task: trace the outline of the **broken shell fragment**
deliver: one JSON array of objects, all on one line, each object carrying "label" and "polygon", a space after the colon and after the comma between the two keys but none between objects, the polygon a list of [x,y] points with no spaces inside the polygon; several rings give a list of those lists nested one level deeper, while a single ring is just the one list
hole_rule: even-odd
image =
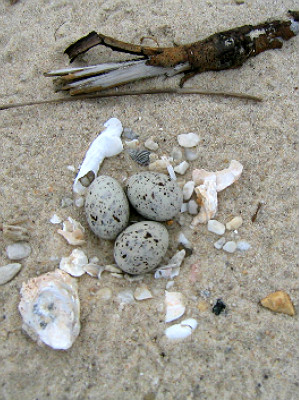
[{"label": "broken shell fragment", "polygon": [[29,256],[31,252],[31,248],[29,244],[24,242],[16,242],[6,247],[6,251],[7,257],[11,260],[20,260]]},{"label": "broken shell fragment", "polygon": [[183,199],[186,201],[190,199],[193,193],[195,184],[194,183],[193,181],[187,181],[183,187]]},{"label": "broken shell fragment", "polygon": [[35,278],[30,279],[27,283],[23,283],[21,290],[21,300],[19,306],[19,310],[23,319],[23,323],[22,328],[33,340],[37,340],[39,345],[42,342],[54,349],[61,349],[65,350],[70,348],[79,334],[80,330],[80,305],[76,280],[64,272],[58,269]]},{"label": "broken shell fragment", "polygon": [[81,245],[85,243],[84,236],[84,232],[85,230],[81,224],[72,218],[68,216],[68,220],[64,221],[63,224],[63,230],[59,229],[58,228],[57,233],[64,237],[69,244],[72,245],[76,246]]},{"label": "broken shell fragment", "polygon": [[202,205],[201,206],[199,214],[194,218],[191,224],[191,227],[194,227],[200,223],[206,223],[216,215],[218,203],[216,185],[216,176],[212,174],[212,176],[205,180],[203,184],[195,188],[195,192]]},{"label": "broken shell fragment", "polygon": [[2,267],[0,267],[0,285],[2,285],[8,282],[14,278],[18,273],[21,270],[22,266],[20,263],[10,263],[12,264],[8,264]]},{"label": "broken shell fragment", "polygon": [[137,287],[134,292],[134,298],[139,301],[153,298],[152,294],[146,286],[140,286],[142,287]]},{"label": "broken shell fragment", "polygon": [[61,261],[60,262],[60,269],[66,272],[75,277],[77,277],[82,276],[85,272],[84,268],[88,263],[88,259],[84,252],[82,250],[78,249],[74,249],[69,257],[62,257]]},{"label": "broken shell fragment", "polygon": [[186,161],[184,161],[182,162],[178,165],[174,167],[174,172],[175,172],[181,175],[184,175],[189,167],[190,164]]},{"label": "broken shell fragment", "polygon": [[172,257],[167,265],[164,265],[160,267],[155,271],[155,275],[154,275],[156,279],[163,278],[168,279],[172,279],[176,276],[178,276],[180,271],[180,267],[185,257],[186,253],[184,249],[179,251]]},{"label": "broken shell fragment", "polygon": [[278,313],[283,313],[292,316],[296,315],[295,314],[295,310],[292,302],[289,295],[284,291],[280,290],[275,292],[271,293],[263,299],[260,302],[262,306],[271,310]]},{"label": "broken shell fragment", "polygon": [[96,278],[100,279],[101,277],[102,272],[106,269],[104,268],[106,267],[102,266],[96,264],[91,263],[87,264],[82,267],[84,271],[85,272],[89,275],[95,278]]},{"label": "broken shell fragment", "polygon": [[208,225],[207,226],[209,231],[218,235],[223,235],[225,232],[225,225],[220,222],[216,220],[212,220],[212,219],[208,221]]},{"label": "broken shell fragment", "polygon": [[197,321],[192,318],[190,318],[183,321],[179,324],[176,324],[169,327],[164,332],[167,338],[171,340],[176,340],[183,339],[191,335],[192,331],[196,329],[198,325]]},{"label": "broken shell fragment", "polygon": [[171,292],[165,291],[165,300],[166,310],[165,321],[166,323],[170,322],[179,318],[183,315],[185,311],[185,307],[183,304],[183,297],[181,293],[179,292]]},{"label": "broken shell fragment", "polygon": [[3,232],[3,236],[7,238],[17,242],[20,241],[28,241],[30,238],[29,230],[26,228],[22,226],[11,224],[5,224],[4,222],[2,228]]},{"label": "broken shell fragment", "polygon": [[106,157],[111,157],[117,155],[124,149],[120,137],[122,133],[123,129],[121,121],[116,118],[111,118],[103,124],[105,128],[100,134],[92,143],[89,148],[84,159],[79,172],[75,179],[73,186],[73,192],[81,194],[85,193],[86,188],[95,178],[102,163]]}]

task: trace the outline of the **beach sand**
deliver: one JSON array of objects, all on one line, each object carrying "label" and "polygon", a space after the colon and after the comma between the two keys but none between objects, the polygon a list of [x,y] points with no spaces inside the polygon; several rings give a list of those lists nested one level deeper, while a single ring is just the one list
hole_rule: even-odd
[{"label": "beach sand", "polygon": [[[32,254],[22,261],[23,267],[19,275],[0,288],[1,351],[0,398],[5,400],[86,399],[156,400],[231,399],[296,400],[299,392],[298,333],[298,317],[274,313],[260,306],[259,301],[269,293],[281,289],[286,291],[298,308],[298,156],[298,36],[285,43],[281,50],[268,51],[249,61],[240,69],[205,73],[190,80],[185,86],[198,86],[204,89],[243,92],[264,97],[262,103],[226,98],[166,95],[131,97],[28,107],[0,112],[1,152],[1,221],[8,222],[25,216],[30,221]],[[55,213],[65,220],[69,215],[87,227],[83,208],[61,206],[62,199],[72,198],[72,183],[75,175],[66,166],[79,166],[90,143],[103,128],[103,124],[111,117],[119,117],[124,127],[133,128],[143,144],[147,137],[154,136],[159,144],[158,155],[170,154],[177,141],[177,134],[194,132],[200,135],[199,156],[179,182],[190,180],[192,170],[199,167],[212,171],[226,168],[232,159],[240,161],[245,169],[239,181],[219,194],[218,221],[225,222],[240,214],[244,221],[237,236],[251,244],[250,251],[230,254],[215,249],[213,244],[218,238],[203,225],[193,230],[189,229],[190,218],[186,217],[182,226],[176,223],[170,233],[169,257],[176,251],[176,235],[182,230],[192,243],[193,254],[186,259],[172,289],[183,294],[186,305],[185,317],[194,317],[198,322],[198,327],[191,337],[179,342],[170,342],[165,338],[164,305],[165,280],[155,280],[151,273],[142,280],[153,293],[154,299],[121,306],[116,294],[125,289],[135,290],[141,283],[114,278],[106,272],[99,281],[87,275],[79,278],[79,293],[81,304],[81,333],[69,351],[56,351],[48,347],[40,347],[21,331],[22,320],[18,311],[19,295],[22,282],[58,267],[61,256],[68,256],[73,248],[56,233],[57,227],[48,221]],[[208,1],[148,0],[67,1],[21,0],[13,5],[5,0],[0,5],[0,31],[1,103],[16,102],[59,97],[54,92],[52,79],[43,77],[43,72],[69,65],[63,51],[68,45],[93,30],[130,42],[138,43],[142,36],[155,36],[161,46],[198,41],[215,32],[246,24],[256,24],[271,18],[282,18],[288,9],[296,9],[296,1],[264,2],[260,0],[245,1],[238,5],[234,0]],[[100,172],[124,182],[127,177],[143,169],[131,160],[127,153],[105,160]],[[81,247],[89,257],[97,256],[102,264],[113,263],[113,243],[97,239],[87,230],[87,244]],[[76,61],[74,65],[94,64],[98,62],[125,59],[124,55],[96,47]],[[132,89],[178,85],[179,77],[166,80],[160,78],[129,85]],[[226,303],[226,312],[216,316],[210,309],[219,297]],[[5,250],[10,241],[1,235],[0,266],[8,263]],[[96,296],[100,288],[111,288],[113,297],[106,301]],[[196,282],[190,282],[190,268],[193,263],[200,264]],[[260,201],[264,203],[254,223],[250,220]]]}]

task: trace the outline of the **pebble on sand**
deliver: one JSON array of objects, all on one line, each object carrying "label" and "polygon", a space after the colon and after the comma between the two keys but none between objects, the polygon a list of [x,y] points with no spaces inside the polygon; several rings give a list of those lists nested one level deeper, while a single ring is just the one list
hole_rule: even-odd
[{"label": "pebble on sand", "polygon": [[177,139],[180,146],[187,148],[193,147],[198,145],[197,144],[199,143],[200,139],[198,135],[194,133],[187,133],[189,134],[184,134],[178,135]]},{"label": "pebble on sand", "polygon": [[31,252],[31,248],[29,244],[22,242],[18,242],[7,246],[6,248],[6,252],[7,256],[10,260],[20,260],[29,256]]},{"label": "pebble on sand", "polygon": [[218,235],[223,235],[225,232],[225,228],[224,224],[216,220],[212,220],[212,219],[208,221],[208,229],[209,231]]},{"label": "pebble on sand", "polygon": [[22,267],[23,266],[19,263],[13,263],[0,267],[0,285],[2,285],[8,282],[14,278],[18,273]]},{"label": "pebble on sand", "polygon": [[281,313],[293,316],[295,315],[295,310],[292,302],[289,295],[284,291],[280,290],[275,292],[271,293],[263,299],[260,302],[262,306],[271,310],[278,313]]},{"label": "pebble on sand", "polygon": [[234,253],[236,251],[237,247],[237,245],[235,241],[229,241],[225,243],[223,247],[223,250],[229,253]]},{"label": "pebble on sand", "polygon": [[232,220],[227,223],[226,224],[226,229],[229,230],[235,230],[242,226],[243,220],[241,216],[237,216],[232,219]]}]

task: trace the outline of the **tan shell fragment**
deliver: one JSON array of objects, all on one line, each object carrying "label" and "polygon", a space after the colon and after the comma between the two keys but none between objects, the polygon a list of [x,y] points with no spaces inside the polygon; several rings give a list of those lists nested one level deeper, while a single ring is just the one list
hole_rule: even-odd
[{"label": "tan shell fragment", "polygon": [[85,243],[84,236],[84,229],[82,225],[71,217],[68,217],[68,220],[64,221],[63,224],[63,229],[58,229],[57,232],[65,238],[70,245],[74,245],[75,246],[81,245]]},{"label": "tan shell fragment", "polygon": [[200,223],[206,223],[216,215],[218,202],[217,196],[216,183],[216,175],[214,174],[205,180],[203,184],[195,188],[195,192],[197,196],[201,201],[201,206],[199,214],[194,218],[190,227],[194,227]]},{"label": "tan shell fragment", "polygon": [[281,290],[271,293],[263,299],[260,302],[262,306],[271,310],[278,313],[283,313],[292,316],[296,315],[295,314],[295,310],[292,302],[289,295],[285,292]]}]

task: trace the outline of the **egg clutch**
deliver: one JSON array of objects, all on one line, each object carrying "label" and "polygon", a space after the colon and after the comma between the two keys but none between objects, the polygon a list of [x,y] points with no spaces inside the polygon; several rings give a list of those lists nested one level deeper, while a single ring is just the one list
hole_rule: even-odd
[{"label": "egg clutch", "polygon": [[[114,246],[114,258],[119,268],[130,274],[138,274],[151,271],[157,267],[166,253],[169,241],[167,228],[161,222],[169,220],[179,213],[183,202],[183,194],[176,181],[172,180],[165,174],[147,171],[135,174],[128,179],[126,193],[116,179],[106,176],[98,176],[89,187],[85,203],[86,218],[90,228],[98,238],[111,240],[116,239]],[[130,205],[146,220],[129,225]]]}]

